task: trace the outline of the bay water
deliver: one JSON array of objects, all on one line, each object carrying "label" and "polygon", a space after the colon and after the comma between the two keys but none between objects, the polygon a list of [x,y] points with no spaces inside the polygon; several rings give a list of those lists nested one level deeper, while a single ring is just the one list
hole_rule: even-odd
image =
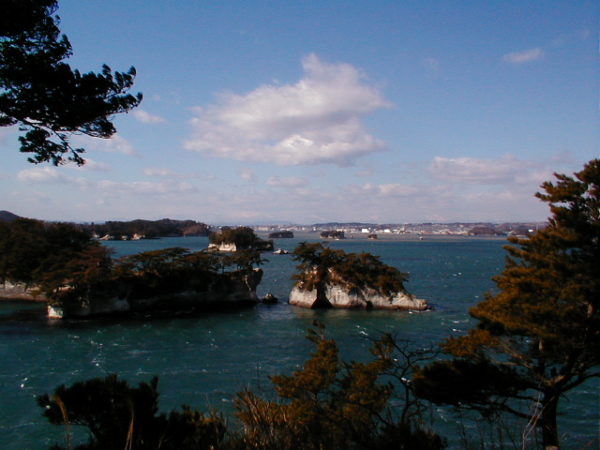
[{"label": "bay water", "polygon": [[[102,319],[74,321],[50,321],[46,319],[44,305],[36,303],[0,301],[0,449],[46,449],[56,442],[63,443],[63,428],[49,425],[35,401],[37,395],[52,392],[57,386],[115,373],[133,385],[159,376],[160,410],[167,411],[185,404],[201,410],[215,409],[231,415],[235,393],[247,388],[269,394],[271,386],[268,375],[289,374],[308,358],[313,346],[304,337],[315,319],[325,324],[328,335],[336,339],[344,360],[367,360],[372,339],[387,331],[420,347],[436,344],[448,337],[464,334],[473,323],[467,311],[494,287],[492,277],[500,273],[504,265],[505,252],[502,247],[506,242],[501,239],[438,237],[421,241],[416,239],[352,239],[329,242],[330,247],[351,252],[366,251],[381,257],[382,261],[410,274],[407,290],[428,301],[435,310],[419,313],[380,311],[310,310],[289,306],[287,302],[296,263],[290,255],[265,254],[264,275],[258,290],[259,297],[271,292],[281,303],[225,312],[207,313],[192,317],[151,319]],[[600,416],[598,390],[599,382],[587,383],[562,400],[559,427],[563,448],[597,448]],[[173,246],[186,247],[193,251],[204,249],[208,243],[205,236],[134,241],[112,241],[106,243],[118,256]],[[462,447],[456,416],[441,408],[433,408],[433,427],[447,437],[452,448]],[[300,238],[275,240],[276,247],[292,251],[300,241],[318,242],[318,235],[308,235]]]}]

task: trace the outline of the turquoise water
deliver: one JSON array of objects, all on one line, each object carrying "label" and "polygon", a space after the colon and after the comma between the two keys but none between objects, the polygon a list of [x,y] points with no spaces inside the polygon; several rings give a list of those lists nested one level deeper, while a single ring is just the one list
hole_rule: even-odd
[{"label": "turquoise water", "polygon": [[[57,441],[61,442],[63,430],[47,424],[35,402],[36,395],[52,391],[58,385],[116,372],[132,383],[149,380],[154,374],[159,376],[160,405],[162,410],[177,408],[184,403],[200,409],[232,410],[232,397],[243,388],[269,389],[268,375],[291,372],[306,359],[312,348],[303,336],[315,318],[326,324],[328,333],[338,341],[344,359],[364,359],[368,357],[369,340],[383,332],[392,332],[401,339],[409,339],[419,345],[435,343],[450,335],[460,334],[470,327],[468,308],[481,299],[484,293],[494,287],[491,277],[501,271],[504,263],[503,241],[480,239],[439,239],[422,241],[334,241],[330,246],[348,251],[367,251],[380,256],[383,261],[411,274],[407,289],[418,297],[427,299],[436,309],[425,313],[370,311],[314,311],[292,307],[285,303],[292,284],[291,277],[295,264],[290,255],[264,255],[270,260],[263,266],[265,274],[258,293],[262,296],[270,291],[284,302],[276,305],[259,305],[253,308],[225,313],[210,313],[190,318],[142,320],[96,320],[58,323],[46,321],[42,305],[19,302],[0,302],[0,447],[6,449],[42,449]],[[599,417],[597,383],[582,388],[562,401],[564,416],[558,419],[565,448],[578,448],[597,437]],[[192,237],[107,243],[119,255],[171,246],[181,246],[196,250],[207,247],[207,238]],[[454,420],[442,410],[443,417],[435,422],[456,447]],[[275,245],[292,251],[300,239],[281,239]]]}]

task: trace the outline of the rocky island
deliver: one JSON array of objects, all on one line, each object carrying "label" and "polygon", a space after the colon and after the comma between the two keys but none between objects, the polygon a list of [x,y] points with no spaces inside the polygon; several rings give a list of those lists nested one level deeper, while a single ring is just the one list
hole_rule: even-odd
[{"label": "rocky island", "polygon": [[250,249],[231,255],[204,251],[194,252],[178,247],[146,252],[117,259],[112,258],[108,249],[90,237],[89,233],[70,224],[44,222],[28,219],[19,219],[9,223],[0,223],[0,297],[46,301],[48,305],[48,316],[52,318],[76,318],[102,315],[129,314],[182,314],[204,309],[211,309],[258,303],[256,288],[262,277],[262,270],[254,267],[261,262],[259,254]]},{"label": "rocky island", "polygon": [[223,227],[220,232],[211,233],[209,236],[209,245],[208,250],[224,252],[234,252],[250,250],[259,252],[266,251],[273,251],[274,247],[272,240],[265,240],[258,237],[250,227],[237,227],[235,228]]},{"label": "rocky island", "polygon": [[319,243],[313,244],[302,243],[294,250],[294,258],[301,263],[297,266],[299,273],[294,276],[296,282],[290,294],[289,303],[293,305],[310,308],[357,308],[368,309],[413,310],[422,311],[428,309],[427,301],[416,298],[405,290],[404,283],[409,276],[396,269],[381,262],[379,258],[368,253],[355,254],[328,248]]},{"label": "rocky island", "polygon": [[273,232],[268,235],[269,239],[289,239],[294,238],[294,234],[292,231],[286,230],[281,230],[279,231]]},{"label": "rocky island", "polygon": [[53,318],[85,317],[129,313],[180,315],[210,309],[223,309],[233,306],[252,305],[259,302],[255,289],[262,279],[262,270],[239,258],[228,258],[202,251],[193,253],[183,248],[176,247],[141,253],[121,258],[104,274],[95,279],[88,280],[76,279],[66,288],[50,294],[48,301],[48,317]]}]

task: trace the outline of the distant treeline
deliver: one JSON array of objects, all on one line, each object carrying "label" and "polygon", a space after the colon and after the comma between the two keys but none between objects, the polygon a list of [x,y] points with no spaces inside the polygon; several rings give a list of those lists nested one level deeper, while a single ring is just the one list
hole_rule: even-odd
[{"label": "distant treeline", "polygon": [[324,231],[319,234],[323,238],[344,239],[345,237],[345,232],[343,231]]},{"label": "distant treeline", "polygon": [[164,219],[153,221],[138,219],[130,221],[110,221],[100,224],[83,224],[82,228],[99,236],[103,236],[107,235],[116,237],[125,236],[131,237],[136,234],[148,238],[178,236],[208,236],[209,232],[209,226],[204,223],[198,222],[191,220],[182,220]]},{"label": "distant treeline", "polygon": [[294,233],[291,231],[287,230],[283,230],[281,231],[273,232],[268,235],[269,239],[290,238],[294,238]]}]

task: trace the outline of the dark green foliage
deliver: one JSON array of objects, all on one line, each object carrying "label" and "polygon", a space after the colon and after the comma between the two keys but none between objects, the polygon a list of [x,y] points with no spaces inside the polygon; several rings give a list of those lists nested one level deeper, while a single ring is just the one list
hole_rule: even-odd
[{"label": "dark green foliage", "polygon": [[55,293],[51,298],[54,303],[65,305],[77,305],[88,300],[116,297],[130,301],[141,300],[165,295],[164,302],[155,306],[167,310],[193,306],[185,299],[180,306],[175,299],[174,294],[181,292],[205,293],[211,291],[228,292],[234,288],[233,279],[251,275],[255,265],[262,261],[257,251],[244,251],[239,254],[227,255],[203,251],[193,253],[184,248],[174,247],[129,255],[112,262],[111,269],[101,277],[85,279],[77,278],[70,284],[71,288]]},{"label": "dark green foliage", "polygon": [[0,283],[5,280],[23,283],[27,285],[37,284],[45,291],[51,292],[61,287],[77,273],[83,273],[92,267],[100,268],[106,267],[109,256],[108,250],[90,239],[90,235],[73,225],[62,223],[47,223],[30,219],[18,219],[10,223],[0,222]]},{"label": "dark green foliage", "polygon": [[[544,194],[538,193],[537,197],[549,204],[552,214],[548,226],[527,239],[510,238],[511,245],[505,247],[509,254],[504,271],[494,279],[498,287],[498,293],[489,295],[469,311],[479,324],[467,336],[449,339],[443,347],[454,359],[436,363],[423,369],[415,381],[423,396],[439,403],[448,403],[478,409],[488,414],[494,411],[506,411],[529,420],[541,433],[543,446],[559,446],[557,419],[559,398],[591,378],[600,376],[600,160],[592,160],[573,177],[556,174],[557,183],[543,183]],[[516,400],[526,400],[521,410]],[[537,406],[531,414],[531,405]]]},{"label": "dark green foliage", "polygon": [[225,262],[226,265],[235,266],[239,270],[251,271],[255,267],[262,265],[266,260],[261,257],[259,250],[251,249],[242,249],[244,250],[239,250],[232,254],[222,256],[222,258]]},{"label": "dark green foliage", "polygon": [[[449,361],[437,361],[428,365],[419,372],[414,384],[416,395],[436,403],[444,403],[456,406],[467,403],[471,407],[480,411],[484,416],[492,417],[500,407],[499,398],[518,398],[519,393],[531,387],[530,383],[525,383],[519,376],[517,371],[508,367],[499,367],[484,359],[480,360],[471,360],[458,359]],[[444,380],[442,384],[438,383],[439,380]],[[508,404],[501,407],[509,408]]]},{"label": "dark green foliage", "polygon": [[230,244],[232,243],[236,245],[237,250],[257,250],[261,251],[268,250],[272,250],[273,246],[273,241],[266,241],[258,237],[251,228],[247,227],[228,228],[224,227],[221,232],[215,233],[210,233],[209,238],[210,242],[217,245],[222,244]]},{"label": "dark green foliage", "polygon": [[300,243],[294,251],[294,259],[301,262],[297,267],[299,273],[293,276],[300,288],[305,290],[322,289],[328,283],[341,285],[351,290],[370,288],[383,295],[387,296],[404,291],[404,282],[408,280],[408,275],[396,269],[381,262],[378,257],[367,253],[347,253],[342,250],[334,250],[317,243],[312,244],[306,243]]},{"label": "dark green foliage", "polygon": [[135,234],[142,235],[148,238],[174,236],[184,236],[188,235],[207,236],[209,233],[209,227],[203,223],[190,220],[182,220],[164,219],[153,221],[138,219],[130,221],[110,221],[100,224],[84,225],[83,227],[101,236],[107,235],[114,236],[119,239],[123,236],[131,237]]},{"label": "dark green foliage", "polygon": [[269,238],[271,239],[278,238],[276,239],[285,238],[293,238],[295,234],[291,231],[288,230],[285,230],[281,231],[273,232],[269,234]]},{"label": "dark green foliage", "polygon": [[69,387],[59,386],[52,395],[45,394],[37,398],[38,404],[45,409],[44,415],[52,424],[65,426],[67,438],[66,447],[55,446],[56,449],[71,448],[70,426],[84,426],[89,432],[88,442],[75,446],[77,450],[156,449],[174,450],[185,449],[209,449],[221,445],[225,432],[225,423],[219,415],[205,415],[184,406],[181,412],[173,411],[167,415],[158,413],[158,378],[153,378],[150,383],[140,383],[138,387],[130,387],[126,381],[120,380],[115,374],[104,377],[76,383]]},{"label": "dark green foliage", "polygon": [[329,238],[338,239],[344,239],[345,235],[344,231],[324,231],[320,233],[320,236],[325,239]]},{"label": "dark green foliage", "polygon": [[[257,250],[245,250],[229,255],[203,251],[192,253],[183,248],[169,248],[127,256],[115,261],[111,258],[109,250],[98,242],[91,239],[89,234],[75,225],[58,223],[49,223],[28,219],[19,219],[12,222],[0,222],[0,283],[7,281],[33,287],[45,294],[52,304],[76,309],[84,303],[118,298],[129,300],[143,299],[186,291],[204,293],[209,291],[226,293],[235,291],[235,280],[251,277],[257,284],[259,275],[253,273],[254,267],[263,262]],[[171,306],[165,304],[166,309],[176,309],[180,306],[174,302]]]},{"label": "dark green foliage", "polygon": [[133,67],[126,72],[113,72],[104,64],[101,73],[90,72],[83,74],[63,62],[72,55],[71,45],[66,36],[60,34],[58,17],[54,15],[58,7],[56,0],[3,0],[0,24],[0,126],[18,125],[25,134],[19,138],[22,152],[30,154],[29,161],[34,163],[47,162],[57,165],[69,160],[81,165],[85,162],[81,155],[85,149],[71,147],[69,140],[73,134],[85,134],[93,137],[108,138],[116,132],[110,119],[116,114],[126,112],[138,105],[142,98],[141,93],[134,96],[127,93],[132,86],[136,73]]}]

